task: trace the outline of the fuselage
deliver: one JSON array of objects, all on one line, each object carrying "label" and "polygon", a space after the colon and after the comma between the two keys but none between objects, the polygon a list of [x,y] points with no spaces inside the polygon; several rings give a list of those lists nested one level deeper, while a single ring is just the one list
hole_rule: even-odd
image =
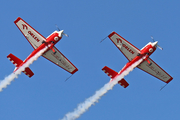
[{"label": "fuselage", "polygon": [[31,58],[34,56],[40,51],[46,47],[48,48],[46,50],[43,54],[47,52],[48,50],[52,49],[54,52],[54,49],[53,48],[56,43],[59,42],[62,37],[63,30],[59,31],[57,31],[53,32],[50,36],[47,37],[46,41],[45,41],[36,49],[22,62],[24,63],[21,63],[18,67],[17,65],[14,71],[15,72],[16,71],[23,65]]}]

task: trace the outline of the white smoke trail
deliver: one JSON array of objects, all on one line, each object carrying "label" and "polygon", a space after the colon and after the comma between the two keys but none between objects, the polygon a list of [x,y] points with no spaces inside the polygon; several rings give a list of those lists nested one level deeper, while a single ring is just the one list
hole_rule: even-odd
[{"label": "white smoke trail", "polygon": [[143,59],[140,59],[140,60],[136,62],[129,67],[123,72],[113,80],[113,81],[106,84],[99,90],[95,92],[95,94],[87,99],[82,103],[80,103],[76,109],[72,112],[67,113],[62,120],[74,120],[80,117],[80,115],[81,115],[85,112],[96,102],[106,93],[111,89],[118,83],[118,81],[125,77],[127,75],[137,66],[141,63]]},{"label": "white smoke trail", "polygon": [[6,77],[5,76],[4,80],[1,80],[0,83],[0,91],[1,93],[2,89],[7,87],[7,85],[10,85],[11,81],[15,79],[16,78],[18,78],[18,75],[22,73],[21,72],[25,70],[25,68],[30,66],[30,64],[31,64],[41,56],[47,49],[47,47],[45,47],[45,48],[41,50],[37,53],[31,58],[23,65],[19,68],[16,72],[12,73]]}]

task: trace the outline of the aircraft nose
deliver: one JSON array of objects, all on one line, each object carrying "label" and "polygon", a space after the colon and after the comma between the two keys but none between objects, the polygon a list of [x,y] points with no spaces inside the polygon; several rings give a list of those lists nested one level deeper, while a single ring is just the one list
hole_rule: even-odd
[{"label": "aircraft nose", "polygon": [[64,30],[62,30],[57,33],[59,33],[59,37],[62,37]]},{"label": "aircraft nose", "polygon": [[152,44],[153,47],[157,46],[158,41],[157,41],[153,43]]}]

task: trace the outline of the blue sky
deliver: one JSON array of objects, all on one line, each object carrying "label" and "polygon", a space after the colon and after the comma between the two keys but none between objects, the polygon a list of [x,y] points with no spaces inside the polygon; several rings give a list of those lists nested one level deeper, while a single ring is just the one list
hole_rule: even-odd
[{"label": "blue sky", "polygon": [[97,120],[101,119],[106,120],[153,120],[159,120],[160,119],[167,120],[171,119],[176,120],[180,119],[179,110],[180,112],[179,95],[180,91],[179,70],[179,54],[178,56],[179,46],[180,10],[179,6],[180,2],[176,0],[168,1],[170,0],[152,0],[148,2],[142,0],[130,1],[120,0],[96,0],[86,1],[80,0],[76,1],[70,0],[66,1],[62,0],[54,0],[48,1],[34,0],[28,1],[20,0],[16,1],[10,0],[5,0],[0,2],[0,24],[1,28],[0,30],[1,42],[0,47],[1,51],[0,64],[0,79],[4,79],[4,77],[10,74],[14,70],[14,66],[6,57],[10,52],[23,60],[34,50],[15,25],[14,20],[18,17],[22,18],[44,36],[46,37],[56,30],[55,23],[70,37],[63,37],[56,46],[79,70],[66,83],[65,80],[70,74],[42,57],[41,57],[30,66],[35,75],[29,79],[26,75],[22,74],[5,89],[0,94],[0,120],[51,120],[56,120],[64,117],[65,114],[74,110],[78,104],[82,102],[87,98],[91,96],[105,84],[109,81],[109,77],[100,70],[106,65],[118,72],[128,61],[116,47],[108,38],[100,44],[99,42],[113,31],[115,31],[138,48],[140,49],[149,42],[152,41],[150,37],[152,35],[154,39],[159,41],[159,45],[163,47],[163,51],[157,49],[150,57],[174,78],[161,92],[160,88],[166,84],[137,68],[127,76],[125,78],[130,85],[125,90],[122,86],[117,85],[105,95],[100,100],[77,120]]}]

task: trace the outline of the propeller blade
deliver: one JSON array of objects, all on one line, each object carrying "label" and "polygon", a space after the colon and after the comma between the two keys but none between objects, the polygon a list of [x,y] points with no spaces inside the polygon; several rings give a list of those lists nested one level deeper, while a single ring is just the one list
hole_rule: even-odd
[{"label": "propeller blade", "polygon": [[160,50],[164,50],[163,49],[161,46],[157,45],[157,46]]},{"label": "propeller blade", "polygon": [[152,35],[151,38],[153,41],[154,43],[155,41]]},{"label": "propeller blade", "polygon": [[60,30],[59,28],[56,23],[55,25],[58,30],[59,32]]},{"label": "propeller blade", "polygon": [[67,37],[68,37],[70,36],[64,33],[61,33]]}]

